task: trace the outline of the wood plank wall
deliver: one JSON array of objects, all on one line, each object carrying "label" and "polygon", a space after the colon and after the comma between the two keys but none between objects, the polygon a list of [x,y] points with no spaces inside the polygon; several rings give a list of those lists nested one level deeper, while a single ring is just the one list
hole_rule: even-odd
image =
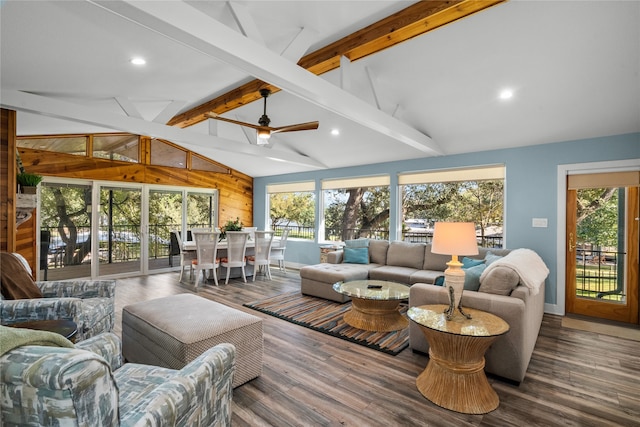
[{"label": "wood plank wall", "polygon": [[249,176],[233,170],[227,173],[208,172],[107,160],[47,151],[20,148],[19,152],[25,169],[29,172],[49,176],[95,180],[104,180],[118,182],[141,183],[176,186],[181,187],[193,187],[217,189],[219,193],[219,226],[223,225],[228,220],[238,217],[247,226],[251,226],[253,222],[253,179]]},{"label": "wood plank wall", "polygon": [[[138,164],[39,150],[20,148],[19,152],[26,171],[46,176],[108,181],[165,185],[217,189],[219,194],[218,207],[218,226],[222,226],[229,220],[235,220],[237,216],[245,226],[253,226],[253,178],[240,172],[230,169],[228,173],[198,171],[145,164]],[[33,218],[22,224],[16,230],[14,201],[16,189],[15,174],[16,176],[15,155],[16,139],[15,130],[15,111],[2,110],[2,152],[1,193],[2,209],[0,217],[2,229],[0,240],[0,250],[19,252],[28,260],[34,272],[36,269],[36,222]],[[142,161],[148,163],[148,138],[142,138]]]},{"label": "wood plank wall", "polygon": [[16,137],[15,133],[16,125],[16,112],[11,110],[0,109],[0,251],[13,252],[16,250],[16,227],[15,196],[17,187],[16,180],[16,158],[15,154],[16,144]]}]

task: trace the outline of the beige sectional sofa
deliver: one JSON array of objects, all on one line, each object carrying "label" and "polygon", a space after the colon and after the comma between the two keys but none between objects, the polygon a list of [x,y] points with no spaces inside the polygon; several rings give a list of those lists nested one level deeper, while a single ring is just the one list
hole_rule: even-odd
[{"label": "beige sectional sofa", "polygon": [[[360,264],[342,262],[345,254],[342,250],[328,254],[328,263],[306,266],[300,269],[301,293],[345,303],[349,298],[333,291],[332,286],[335,282],[365,279],[389,280],[410,285],[409,306],[432,304],[448,304],[447,288],[433,284],[442,275],[451,256],[431,253],[431,244],[375,240],[370,240],[368,244],[369,262]],[[478,291],[464,290],[462,306],[487,311],[504,319],[510,326],[510,331],[495,342],[487,352],[485,371],[519,383],[524,378],[537,338],[542,320],[544,305],[544,278],[538,284],[538,292],[524,285],[517,271],[507,266],[497,265],[487,269],[488,274],[483,275]],[[410,322],[410,346],[415,351],[428,354],[429,345],[418,326]],[[468,258],[493,260],[501,256],[506,260],[510,250],[479,248],[479,254]],[[542,265],[542,274],[537,277],[547,277],[548,270]]]}]

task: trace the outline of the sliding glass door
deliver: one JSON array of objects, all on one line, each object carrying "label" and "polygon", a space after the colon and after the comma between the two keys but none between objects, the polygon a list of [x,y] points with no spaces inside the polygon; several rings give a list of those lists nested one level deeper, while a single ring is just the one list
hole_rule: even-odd
[{"label": "sliding glass door", "polygon": [[98,228],[98,276],[105,276],[126,273],[138,273],[142,271],[142,254],[143,236],[141,232],[142,204],[142,189],[116,186],[101,186],[99,191],[100,197]]},{"label": "sliding glass door", "polygon": [[183,219],[183,190],[157,189],[151,189],[149,192],[148,215],[148,271],[170,268],[180,263],[179,258],[179,249],[174,242],[171,241],[171,232],[175,230],[181,230]]}]

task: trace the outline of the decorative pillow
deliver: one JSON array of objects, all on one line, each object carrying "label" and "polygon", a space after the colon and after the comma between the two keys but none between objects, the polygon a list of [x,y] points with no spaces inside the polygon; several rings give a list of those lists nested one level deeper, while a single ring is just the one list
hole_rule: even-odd
[{"label": "decorative pillow", "polygon": [[478,290],[480,292],[502,295],[510,295],[513,290],[518,284],[520,279],[518,273],[514,270],[506,266],[499,266],[490,270],[483,280]]},{"label": "decorative pillow", "polygon": [[482,273],[486,268],[486,264],[482,263],[468,268],[462,268],[465,272],[464,290],[473,291],[477,291],[480,287],[480,277]]},{"label": "decorative pillow", "polygon": [[485,258],[485,263],[487,266],[496,261],[504,257],[495,254],[489,251],[489,252],[486,253]]},{"label": "decorative pillow", "polygon": [[0,263],[1,267],[0,274],[0,287],[3,298],[10,300],[19,299],[25,299],[42,298],[43,294],[35,284],[32,278],[18,258],[12,254],[7,252],[0,252]]},{"label": "decorative pillow", "polygon": [[462,268],[465,269],[479,265],[485,263],[485,260],[481,259],[481,260],[465,257],[463,257],[462,262],[463,265]]},{"label": "decorative pillow", "polygon": [[443,276],[439,276],[435,279],[434,284],[434,285],[439,286],[444,286],[445,277]]},{"label": "decorative pillow", "polygon": [[345,242],[345,247],[352,248],[368,248],[369,246],[369,239],[365,238],[359,238],[361,239],[347,240]]},{"label": "decorative pillow", "polygon": [[344,256],[343,263],[364,264],[369,264],[369,258],[368,247],[356,248],[344,247]]}]

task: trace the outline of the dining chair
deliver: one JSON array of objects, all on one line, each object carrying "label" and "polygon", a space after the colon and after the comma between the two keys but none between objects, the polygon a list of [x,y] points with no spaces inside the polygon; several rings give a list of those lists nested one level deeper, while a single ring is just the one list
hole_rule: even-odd
[{"label": "dining chair", "polygon": [[192,260],[197,259],[197,255],[195,251],[186,251],[184,247],[184,243],[181,237],[180,231],[175,230],[171,232],[174,233],[177,239],[179,250],[180,248],[180,272],[179,281],[182,281],[182,279],[185,267],[189,267],[190,280],[192,277],[193,272],[192,267]]},{"label": "dining chair", "polygon": [[227,249],[227,257],[221,258],[220,265],[226,268],[226,277],[225,284],[228,284],[231,268],[241,268],[243,281],[246,283],[246,276],[245,272],[246,260],[246,250],[249,233],[244,231],[226,231]]},{"label": "dining chair", "polygon": [[242,230],[249,233],[249,241],[255,241],[255,233],[257,229],[257,227],[243,227]]},{"label": "dining chair", "polygon": [[254,282],[259,270],[266,269],[266,277],[271,281],[270,266],[271,247],[273,243],[274,233],[273,231],[255,231],[255,255],[247,257],[247,263],[254,266],[253,280]]},{"label": "dining chair", "polygon": [[270,257],[271,261],[277,261],[279,269],[285,273],[286,273],[285,259],[284,256],[286,248],[286,244],[290,229],[286,228],[284,231],[279,241],[274,243],[271,249],[271,253]]},{"label": "dining chair", "polygon": [[220,233],[212,232],[194,231],[192,232],[196,245],[196,250],[197,258],[192,261],[192,266],[195,271],[195,285],[197,289],[200,273],[202,271],[203,279],[203,284],[206,284],[207,277],[206,274],[207,269],[211,271],[214,279],[215,285],[218,286],[217,270],[219,266],[220,261],[217,257],[217,250],[219,237]]}]

